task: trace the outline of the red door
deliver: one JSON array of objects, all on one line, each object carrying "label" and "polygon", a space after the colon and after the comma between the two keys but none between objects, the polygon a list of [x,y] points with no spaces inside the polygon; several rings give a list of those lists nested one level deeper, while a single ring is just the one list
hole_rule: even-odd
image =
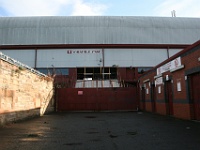
[{"label": "red door", "polygon": [[151,98],[152,108],[152,112],[156,112],[156,107],[155,98],[156,98],[155,94],[156,94],[155,90],[155,86],[154,83],[151,87]]},{"label": "red door", "polygon": [[191,82],[190,87],[191,85],[190,92],[190,99],[192,103],[192,110],[193,108],[192,115],[192,119],[199,120],[200,120],[200,73],[198,73],[191,76]]},{"label": "red door", "polygon": [[169,82],[165,82],[166,88],[165,93],[166,91],[165,95],[166,93],[166,114],[169,115],[173,115],[173,98],[172,85],[171,81],[167,81]]},{"label": "red door", "polygon": [[144,87],[142,87],[141,95],[142,101],[142,109],[145,110],[146,110],[145,97],[146,91]]}]

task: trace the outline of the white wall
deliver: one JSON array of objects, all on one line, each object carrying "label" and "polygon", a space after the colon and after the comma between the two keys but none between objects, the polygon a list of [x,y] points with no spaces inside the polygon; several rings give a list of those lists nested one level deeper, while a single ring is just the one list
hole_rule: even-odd
[{"label": "white wall", "polygon": [[[60,68],[65,67],[69,68],[82,67],[99,67],[103,66],[103,58],[102,49],[37,49],[37,59],[36,56],[36,51],[32,49],[33,50],[2,50],[3,53],[19,61],[32,67],[42,68],[47,68],[58,67]],[[114,65],[121,67],[152,67],[158,64],[167,59],[168,55],[167,53],[167,49],[104,49],[104,67],[111,67]],[[182,49],[169,49],[169,55],[170,57],[180,51]],[[35,63],[35,59],[38,61]]]},{"label": "white wall", "polygon": [[1,50],[3,54],[4,53],[6,55],[7,55],[12,58],[21,62],[22,63],[23,63],[29,66],[34,68],[35,66],[35,50],[30,50],[30,49],[28,50]]},{"label": "white wall", "polygon": [[105,66],[111,66],[116,65],[120,67],[131,67],[129,66],[136,67],[142,67],[146,66],[148,67],[152,67],[167,59],[167,50],[165,49],[105,49]]},{"label": "white wall", "polygon": [[37,55],[37,67],[53,67],[51,66],[58,67],[98,67],[103,64],[99,61],[102,60],[102,50],[100,49],[61,49],[56,49],[52,50],[38,50]]},{"label": "white wall", "polygon": [[184,49],[169,49],[169,57],[170,57],[174,55]]}]

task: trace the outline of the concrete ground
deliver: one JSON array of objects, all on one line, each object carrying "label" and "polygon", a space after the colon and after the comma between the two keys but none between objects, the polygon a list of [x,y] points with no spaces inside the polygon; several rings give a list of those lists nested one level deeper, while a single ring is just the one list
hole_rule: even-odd
[{"label": "concrete ground", "polygon": [[16,123],[7,125],[1,128],[0,129],[0,149],[3,150],[196,150],[200,149],[200,123],[198,122],[187,121],[176,119],[169,117],[147,113],[127,112],[117,112],[115,113],[57,113]]}]

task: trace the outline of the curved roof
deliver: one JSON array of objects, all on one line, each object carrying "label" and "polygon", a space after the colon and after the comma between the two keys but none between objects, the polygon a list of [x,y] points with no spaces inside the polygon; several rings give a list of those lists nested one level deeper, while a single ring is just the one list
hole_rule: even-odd
[{"label": "curved roof", "polygon": [[200,39],[200,18],[189,18],[167,17],[143,17],[121,16],[55,16],[53,17],[0,17],[0,45],[25,45],[48,44],[191,44]]}]

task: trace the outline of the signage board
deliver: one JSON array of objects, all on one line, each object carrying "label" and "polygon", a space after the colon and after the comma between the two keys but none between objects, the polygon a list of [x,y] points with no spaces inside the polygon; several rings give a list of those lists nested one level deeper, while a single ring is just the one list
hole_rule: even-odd
[{"label": "signage board", "polygon": [[181,58],[179,57],[169,62],[158,68],[157,69],[157,75],[159,75],[163,73],[172,70],[170,69],[174,69],[181,66]]}]

